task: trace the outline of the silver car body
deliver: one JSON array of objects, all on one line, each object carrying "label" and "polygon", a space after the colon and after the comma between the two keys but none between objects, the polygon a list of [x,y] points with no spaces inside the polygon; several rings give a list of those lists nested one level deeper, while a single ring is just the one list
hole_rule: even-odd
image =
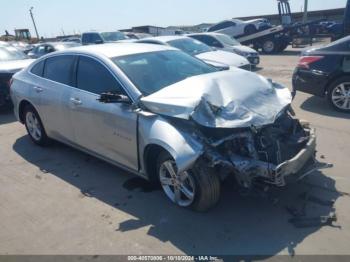
[{"label": "silver car body", "polygon": [[[195,56],[200,59],[207,63],[215,66],[222,65],[230,66],[235,67],[246,68],[250,65],[249,61],[245,58],[239,55],[234,54],[229,52],[218,50],[214,50],[207,52],[201,53]],[[170,46],[169,42],[174,40],[185,39],[189,38],[186,36],[158,36],[160,37],[155,37],[142,39],[135,42],[144,43],[150,43],[166,45]]]},{"label": "silver car body", "polygon": [[[149,171],[148,161],[154,152],[153,148],[162,148],[172,155],[180,173],[194,166],[201,157],[205,156],[211,165],[221,164],[227,172],[240,172],[242,184],[246,186],[251,176],[263,177],[273,184],[282,185],[284,177],[300,170],[315,151],[315,140],[312,130],[305,126],[309,141],[298,154],[277,166],[254,159],[250,160],[227,152],[227,156],[219,155],[214,149],[232,139],[245,139],[247,148],[251,148],[252,131],[247,130],[238,133],[233,131],[251,127],[258,129],[270,124],[286,112],[291,101],[290,92],[285,88],[251,72],[239,69],[218,72],[192,77],[166,87],[155,93],[142,97],[140,91],[110,58],[134,54],[172,50],[178,50],[168,46],[143,44],[120,43],[114,44],[84,46],[50,54],[37,60],[33,65],[15,75],[11,90],[15,114],[19,121],[23,122],[22,109],[27,102],[33,105],[39,115],[48,136],[147,178]],[[132,101],[130,105],[119,103],[102,103],[98,101],[99,95],[55,82],[32,74],[31,69],[42,60],[64,54],[90,57],[105,66],[121,85]],[[230,134],[222,135],[220,139],[211,140],[204,137],[199,131],[200,127],[209,127],[218,131],[231,130]],[[230,163],[225,157],[231,157]]]}]

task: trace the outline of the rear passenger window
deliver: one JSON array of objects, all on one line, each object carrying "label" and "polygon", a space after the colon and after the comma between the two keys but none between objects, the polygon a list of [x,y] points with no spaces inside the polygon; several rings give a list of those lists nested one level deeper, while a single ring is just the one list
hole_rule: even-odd
[{"label": "rear passenger window", "polygon": [[35,74],[36,75],[41,77],[43,76],[44,64],[45,60],[43,60],[41,61],[32,67],[34,68],[31,69],[31,73]]},{"label": "rear passenger window", "polygon": [[119,94],[124,93],[120,85],[110,72],[109,72],[107,68],[100,63],[90,58],[84,57],[80,57],[78,66],[77,77],[77,86],[79,89],[94,93],[99,94],[106,92],[111,92]]},{"label": "rear passenger window", "polygon": [[75,57],[73,56],[61,55],[63,56],[58,56],[46,59],[45,67],[44,72],[44,77],[53,81],[61,83],[67,85],[73,86],[72,81]]}]

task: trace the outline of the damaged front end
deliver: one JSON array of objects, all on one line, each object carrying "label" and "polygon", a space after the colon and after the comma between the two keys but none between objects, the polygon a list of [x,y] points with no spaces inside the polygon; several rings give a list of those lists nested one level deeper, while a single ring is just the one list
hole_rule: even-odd
[{"label": "damaged front end", "polygon": [[286,179],[290,176],[298,174],[308,163],[314,159],[316,151],[316,144],[315,131],[307,123],[303,123],[293,117],[289,111],[285,111],[274,123],[258,128],[253,127],[240,129],[216,129],[200,127],[198,137],[202,141],[205,146],[202,157],[209,166],[215,168],[223,179],[229,175],[233,174],[240,185],[245,188],[250,188],[257,182],[261,182],[281,187],[286,185]]},{"label": "damaged front end", "polygon": [[[303,123],[294,117],[294,113],[291,107],[292,96],[288,89],[272,81],[252,73],[241,70],[233,70],[228,72],[220,72],[192,77],[167,87],[147,97],[141,99],[143,105],[150,111],[172,120],[175,127],[185,134],[191,134],[202,146],[200,154],[196,148],[196,163],[189,163],[194,167],[199,163],[206,163],[211,168],[215,168],[222,179],[234,173],[239,184],[245,188],[251,188],[256,181],[277,186],[285,186],[287,178],[300,173],[307,164],[315,159],[316,143],[314,130],[307,123]],[[179,172],[191,167],[177,160],[182,154],[180,150],[173,155],[177,163]],[[188,125],[189,130],[182,130]],[[174,123],[180,120],[180,124]]]}]

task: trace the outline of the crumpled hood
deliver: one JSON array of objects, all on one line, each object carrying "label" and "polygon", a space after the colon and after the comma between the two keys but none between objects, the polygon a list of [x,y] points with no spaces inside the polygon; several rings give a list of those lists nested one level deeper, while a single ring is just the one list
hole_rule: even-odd
[{"label": "crumpled hood", "polygon": [[229,52],[223,51],[217,50],[219,51],[215,51],[207,52],[196,55],[196,57],[210,64],[212,62],[216,62],[230,66],[241,67],[241,66],[250,65],[249,61],[245,58],[236,54],[231,53]]},{"label": "crumpled hood", "polygon": [[199,124],[207,127],[226,128],[234,128],[254,126],[258,127],[261,126],[274,123],[279,114],[292,100],[290,91],[286,88],[271,82],[263,77],[251,72],[239,69],[234,69],[229,71],[224,71],[191,77],[179,82],[164,88],[157,92],[141,99],[142,103],[153,113],[184,119],[192,119]]},{"label": "crumpled hood", "polygon": [[31,64],[34,60],[32,59],[26,59],[22,60],[6,61],[0,62],[0,72],[3,73],[15,73],[26,67]]}]

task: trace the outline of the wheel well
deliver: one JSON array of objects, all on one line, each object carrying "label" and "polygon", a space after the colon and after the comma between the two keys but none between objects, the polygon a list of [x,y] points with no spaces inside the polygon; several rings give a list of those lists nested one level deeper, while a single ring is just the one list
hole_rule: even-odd
[{"label": "wheel well", "polygon": [[343,77],[350,77],[350,74],[338,74],[334,76],[329,80],[328,81],[325,86],[324,89],[324,95],[326,95],[331,85],[336,81]]},{"label": "wheel well", "polygon": [[24,123],[24,110],[27,105],[31,105],[31,103],[26,100],[24,100],[20,102],[19,106],[19,110],[18,112],[20,121],[22,122],[20,123]]},{"label": "wheel well", "polygon": [[157,178],[157,164],[158,156],[159,156],[161,152],[168,152],[167,150],[160,146],[155,144],[150,144],[149,146],[148,144],[144,151],[144,163],[147,175],[150,180],[156,180]]}]

